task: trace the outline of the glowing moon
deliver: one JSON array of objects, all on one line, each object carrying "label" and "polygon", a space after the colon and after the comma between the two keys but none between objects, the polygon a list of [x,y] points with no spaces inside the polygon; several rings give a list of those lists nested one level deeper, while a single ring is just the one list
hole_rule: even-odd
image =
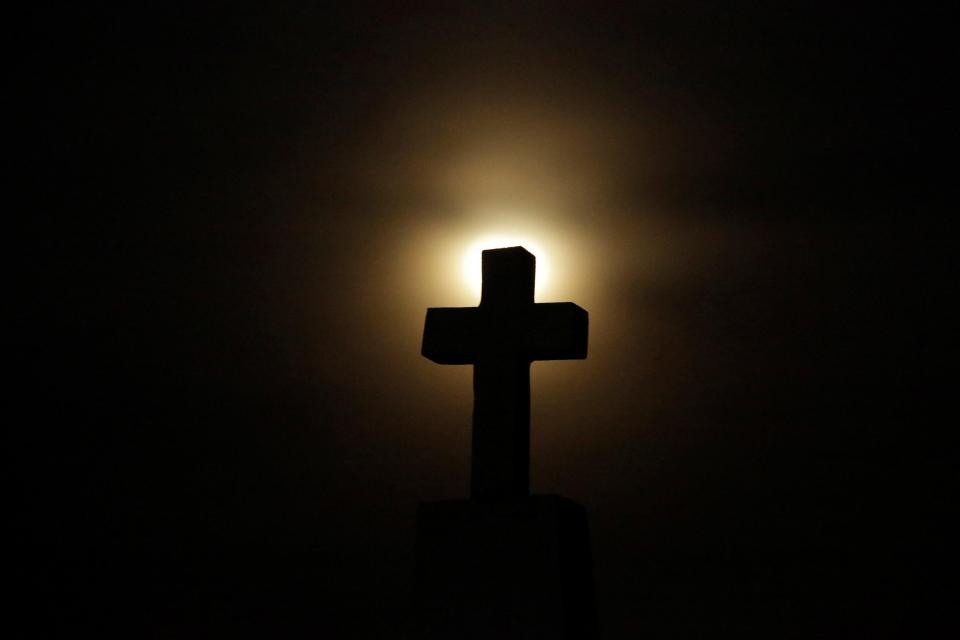
[{"label": "glowing moon", "polygon": [[462,274],[466,284],[477,297],[481,295],[482,279],[481,254],[483,250],[518,246],[522,246],[536,257],[536,294],[544,291],[550,275],[550,259],[539,243],[527,237],[499,235],[484,236],[470,244],[462,255]]}]

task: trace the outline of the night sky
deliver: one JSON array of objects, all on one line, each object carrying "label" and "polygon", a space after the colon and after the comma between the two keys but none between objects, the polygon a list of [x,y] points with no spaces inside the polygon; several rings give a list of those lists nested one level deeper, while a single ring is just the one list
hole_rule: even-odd
[{"label": "night sky", "polygon": [[134,7],[76,6],[36,10],[13,21],[15,101],[25,113],[7,123],[22,149],[8,155],[29,203],[7,213],[27,232],[13,247],[12,418],[5,431],[14,475],[14,585],[25,602],[21,637],[223,638],[411,638],[416,504],[468,495],[471,368],[436,365],[419,355],[425,308],[478,302],[461,275],[463,252],[484,234],[515,234],[537,244],[552,272],[537,301],[573,301],[590,312],[590,352],[586,361],[536,363],[532,369],[532,491],[574,498],[590,512],[599,611],[605,638],[882,638],[943,635],[948,481],[955,477],[950,418],[934,418],[947,405],[948,250],[948,120],[945,13],[877,4],[819,11],[786,3],[414,3],[354,3],[334,10],[305,3],[140,3]]}]

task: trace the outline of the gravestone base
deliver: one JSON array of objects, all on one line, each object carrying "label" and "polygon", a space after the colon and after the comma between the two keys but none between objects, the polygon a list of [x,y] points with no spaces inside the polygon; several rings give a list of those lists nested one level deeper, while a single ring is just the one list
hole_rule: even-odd
[{"label": "gravestone base", "polygon": [[582,506],[559,496],[541,495],[505,500],[454,500],[420,504],[418,511],[417,538],[417,583],[421,633],[418,637],[433,639],[573,640],[598,638],[598,628],[586,510]]}]

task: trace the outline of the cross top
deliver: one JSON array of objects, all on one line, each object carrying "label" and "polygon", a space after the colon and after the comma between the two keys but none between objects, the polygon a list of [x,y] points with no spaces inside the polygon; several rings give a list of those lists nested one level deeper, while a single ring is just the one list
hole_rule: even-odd
[{"label": "cross top", "polygon": [[534,303],[535,257],[521,246],[482,251],[482,289],[480,306],[464,308],[431,308],[427,310],[422,349],[423,356],[440,364],[472,364],[474,368],[474,396],[471,475],[471,493],[474,498],[485,499],[524,496],[529,493],[529,440],[530,400],[529,365],[536,360],[583,359],[587,354],[588,313],[573,303]]}]

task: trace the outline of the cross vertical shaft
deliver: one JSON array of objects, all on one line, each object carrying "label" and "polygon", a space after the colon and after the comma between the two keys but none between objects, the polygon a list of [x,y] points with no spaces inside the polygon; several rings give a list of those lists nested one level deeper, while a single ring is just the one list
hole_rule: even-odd
[{"label": "cross vertical shaft", "polygon": [[[474,402],[471,464],[471,494],[475,497],[524,496],[529,493],[530,393],[529,362],[510,348],[511,337],[494,330],[488,334],[483,351],[477,355],[474,366]],[[535,274],[535,257],[524,250],[518,251],[483,251],[482,256],[482,288],[480,309],[491,321],[491,325],[512,332],[511,321],[519,311],[534,304]]]},{"label": "cross vertical shaft", "polygon": [[473,415],[471,478],[471,494],[475,497],[521,496],[529,494],[530,406],[530,391],[529,362],[482,357],[474,365],[474,389],[475,401]]}]

